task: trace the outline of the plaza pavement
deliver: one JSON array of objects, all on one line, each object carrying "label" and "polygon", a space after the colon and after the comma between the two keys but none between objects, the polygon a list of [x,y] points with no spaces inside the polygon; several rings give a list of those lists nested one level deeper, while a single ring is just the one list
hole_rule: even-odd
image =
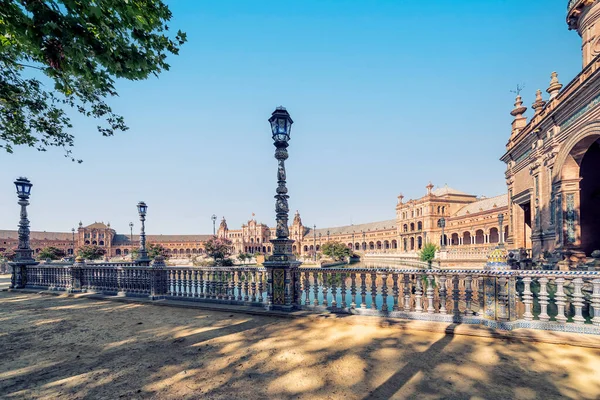
[{"label": "plaza pavement", "polygon": [[546,399],[559,398],[592,399],[600,397],[600,342],[592,338],[587,347],[532,342],[514,337],[509,340],[413,330],[401,322],[393,323],[381,318],[335,318],[324,316],[291,318],[176,307],[160,307],[150,304],[3,291],[0,299],[0,397],[11,399],[141,398],[164,399],[259,399],[378,399],[397,398]]}]

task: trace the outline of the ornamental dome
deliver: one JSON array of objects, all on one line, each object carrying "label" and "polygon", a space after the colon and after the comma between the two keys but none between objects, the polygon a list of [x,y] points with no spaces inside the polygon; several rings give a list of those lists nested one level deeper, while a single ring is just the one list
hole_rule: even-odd
[{"label": "ornamental dome", "polygon": [[507,263],[507,255],[504,249],[496,248],[489,254],[488,259],[486,265],[486,269],[509,269],[509,265]]}]

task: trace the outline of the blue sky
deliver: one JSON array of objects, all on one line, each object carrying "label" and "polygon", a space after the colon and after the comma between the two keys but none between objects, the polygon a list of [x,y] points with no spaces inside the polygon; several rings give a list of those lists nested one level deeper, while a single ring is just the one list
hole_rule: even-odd
[{"label": "blue sky", "polygon": [[497,195],[505,192],[504,164],[499,161],[509,136],[514,94],[509,91],[524,82],[523,98],[529,108],[539,87],[545,92],[553,70],[565,85],[581,70],[580,37],[565,25],[566,0],[460,0],[402,1],[304,0],[300,1],[168,0],[174,17],[169,26],[187,32],[188,40],[177,57],[170,57],[171,71],[143,82],[118,82],[120,97],[110,101],[115,111],[124,115],[131,130],[108,139],[97,134],[94,122],[75,118],[75,156],[84,160],[83,164],[70,163],[58,149],[43,153],[23,148],[0,156],[0,229],[15,229],[19,213],[12,181],[23,174],[34,182],[30,211],[31,229],[68,231],[79,222],[108,221],[119,232],[127,232],[130,220],[139,227],[135,205],[141,199],[149,204],[148,233],[209,233],[212,229],[211,215],[226,216],[230,227],[237,228],[255,213],[258,220],[273,225],[276,166],[267,118],[276,106],[285,105],[294,120],[287,167],[291,210],[300,210],[305,225],[335,226],[394,218],[395,197],[401,192],[409,199],[422,196],[429,181],[479,195]]}]

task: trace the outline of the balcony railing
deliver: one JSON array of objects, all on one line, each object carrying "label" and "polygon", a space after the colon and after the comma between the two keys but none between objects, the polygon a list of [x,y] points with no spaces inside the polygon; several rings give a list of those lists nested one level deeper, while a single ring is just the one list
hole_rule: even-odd
[{"label": "balcony railing", "polygon": [[[302,310],[388,317],[484,325],[504,329],[526,328],[600,334],[600,271],[500,271],[455,269],[449,270],[414,268],[297,268],[292,273],[294,291],[293,308]],[[166,267],[163,262],[150,265],[122,265],[76,263],[72,265],[44,264],[26,267],[25,280],[20,287],[67,291],[80,291],[182,301],[212,302],[233,305],[267,306],[268,272],[265,268],[245,267]],[[13,282],[19,279],[16,275],[17,268],[13,268]]]}]

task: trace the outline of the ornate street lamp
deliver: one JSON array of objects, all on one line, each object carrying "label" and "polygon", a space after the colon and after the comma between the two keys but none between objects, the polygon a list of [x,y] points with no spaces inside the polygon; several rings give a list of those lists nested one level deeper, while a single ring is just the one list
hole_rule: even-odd
[{"label": "ornate street lamp", "polygon": [[150,260],[147,253],[146,246],[145,223],[145,219],[147,212],[148,207],[144,201],[140,201],[137,206],[140,218],[141,224],[140,243],[140,247],[138,257],[136,261],[139,263],[149,262]]},{"label": "ornate street lamp", "polygon": [[442,231],[441,233],[442,241],[441,249],[445,249],[446,245],[445,233],[444,232],[446,224],[446,221],[444,217],[443,217],[439,220],[438,224]]},{"label": "ornate street lamp", "polygon": [[211,219],[213,223],[213,236],[216,236],[216,223],[217,217],[214,213],[211,217]]},{"label": "ornate street lamp", "polygon": [[30,247],[30,238],[29,221],[27,217],[27,210],[26,208],[29,204],[29,198],[32,185],[28,179],[24,177],[19,177],[14,183],[16,187],[18,199],[18,203],[21,207],[18,234],[19,242],[15,257],[13,262],[9,263],[13,268],[13,273],[11,279],[11,287],[16,288],[23,288],[26,284],[26,267],[29,265],[37,265],[38,263],[33,259],[32,255],[33,251]]},{"label": "ornate street lamp", "polygon": [[498,216],[498,222],[499,226],[498,229],[499,241],[498,246],[499,248],[503,248],[504,247],[503,234],[503,225],[504,215],[501,213],[499,213]]},{"label": "ornate street lamp", "polygon": [[277,107],[269,119],[275,149],[275,157],[278,162],[278,171],[277,176],[278,186],[276,190],[276,238],[271,240],[273,247],[273,253],[263,265],[267,268],[267,308],[278,308],[291,311],[296,300],[297,284],[294,279],[293,269],[297,268],[300,264],[294,257],[292,249],[293,240],[289,239],[288,213],[289,211],[286,181],[285,161],[288,157],[287,148],[289,144],[291,128],[293,122],[285,107]]},{"label": "ornate street lamp", "polygon": [[133,226],[134,226],[133,222],[131,222],[129,223],[130,231],[130,251],[131,259],[133,262]]},{"label": "ornate street lamp", "polygon": [[313,259],[316,263],[316,225],[314,225],[313,228]]}]

